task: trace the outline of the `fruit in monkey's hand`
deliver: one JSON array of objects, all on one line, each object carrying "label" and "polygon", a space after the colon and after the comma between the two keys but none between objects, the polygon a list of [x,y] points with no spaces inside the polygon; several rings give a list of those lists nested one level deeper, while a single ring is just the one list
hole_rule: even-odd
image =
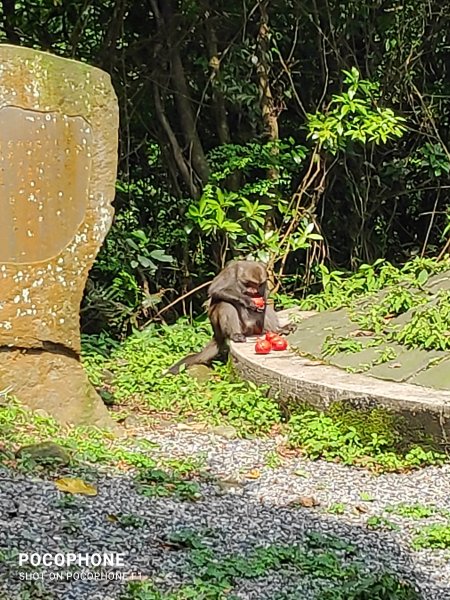
[{"label": "fruit in monkey's hand", "polygon": [[265,306],[265,301],[263,297],[259,296],[252,298],[254,305],[258,308],[263,309]]},{"label": "fruit in monkey's hand", "polygon": [[267,354],[271,351],[272,347],[272,344],[267,340],[260,338],[262,339],[258,339],[255,345],[255,352],[258,354]]}]

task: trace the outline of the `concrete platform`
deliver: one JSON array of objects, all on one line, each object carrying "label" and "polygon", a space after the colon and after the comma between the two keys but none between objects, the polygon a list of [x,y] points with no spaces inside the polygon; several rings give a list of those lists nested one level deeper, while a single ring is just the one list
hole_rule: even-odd
[{"label": "concrete platform", "polygon": [[[326,410],[332,403],[343,402],[354,408],[365,409],[380,407],[396,412],[404,416],[412,429],[424,431],[441,443],[447,444],[450,437],[450,391],[436,389],[424,386],[385,380],[366,375],[349,373],[338,367],[300,356],[289,350],[282,352],[273,352],[268,355],[257,355],[254,350],[255,337],[243,344],[231,343],[231,356],[237,371],[246,379],[259,384],[268,384],[271,396],[277,396],[282,404],[288,406],[292,403],[306,403],[316,408]],[[284,320],[294,311],[285,311],[279,314]],[[311,317],[314,313],[295,313],[302,318]]]}]

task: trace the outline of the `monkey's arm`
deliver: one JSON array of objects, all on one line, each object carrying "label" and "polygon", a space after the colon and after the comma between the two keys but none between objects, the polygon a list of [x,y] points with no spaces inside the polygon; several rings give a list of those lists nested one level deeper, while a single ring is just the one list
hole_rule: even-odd
[{"label": "monkey's arm", "polygon": [[246,295],[238,289],[238,285],[236,283],[236,287],[230,286],[222,286],[213,282],[209,288],[208,292],[211,302],[214,303],[225,302],[237,307],[242,306],[247,309],[259,312],[261,309],[254,304],[252,298]]},{"label": "monkey's arm", "polygon": [[225,302],[234,306],[239,310],[243,307],[248,310],[256,312],[262,312],[261,308],[254,304],[252,297],[258,294],[257,290],[261,289],[261,295],[265,298],[267,297],[266,288],[266,277],[264,268],[258,267],[258,263],[254,263],[248,264],[244,261],[239,261],[228,264],[213,280],[208,289],[208,294],[211,301],[214,304]]}]

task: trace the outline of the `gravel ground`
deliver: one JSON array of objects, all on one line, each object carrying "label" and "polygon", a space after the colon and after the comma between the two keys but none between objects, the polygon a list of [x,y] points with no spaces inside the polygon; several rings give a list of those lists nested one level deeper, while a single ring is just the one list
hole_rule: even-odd
[{"label": "gravel ground", "polygon": [[[127,570],[152,578],[163,586],[185,582],[189,568],[189,551],[168,546],[165,540],[170,533],[185,528],[198,531],[217,555],[244,553],[261,544],[301,544],[311,530],[334,535],[355,545],[362,563],[368,572],[390,570],[413,582],[425,600],[450,600],[450,554],[446,550],[413,551],[410,546],[411,536],[419,526],[446,520],[438,516],[419,521],[382,512],[387,506],[403,502],[427,504],[450,510],[450,465],[440,468],[431,467],[410,474],[374,476],[364,471],[336,464],[293,458],[284,459],[281,466],[269,466],[277,441],[227,439],[217,435],[201,433],[184,428],[171,427],[145,435],[158,445],[154,452],[166,457],[203,456],[208,472],[219,481],[201,484],[203,498],[197,502],[182,502],[172,498],[156,498],[141,496],[130,477],[99,475],[97,480],[98,496],[74,496],[74,506],[61,506],[62,495],[50,482],[0,469],[0,599],[91,600],[118,600],[124,584],[114,581],[49,581],[48,575],[38,582],[24,582],[15,552],[73,552],[77,553],[122,552],[126,554]],[[241,599],[274,600],[283,592],[294,592],[299,600],[313,600],[325,582],[286,568],[257,579],[238,581],[236,594]],[[383,515],[398,526],[398,530],[372,530],[366,527],[367,517]],[[114,517],[120,514],[139,516],[143,520],[138,529],[120,526]],[[337,503],[344,504],[345,513],[338,515],[330,514],[329,507]],[[315,507],[291,506],[293,502],[307,503],[311,497],[319,504]],[[35,573],[41,577],[46,568],[35,568]]]}]

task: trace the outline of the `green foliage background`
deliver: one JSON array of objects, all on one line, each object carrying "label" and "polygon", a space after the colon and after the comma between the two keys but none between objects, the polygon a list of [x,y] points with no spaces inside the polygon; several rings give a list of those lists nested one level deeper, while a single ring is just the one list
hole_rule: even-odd
[{"label": "green foliage background", "polygon": [[[227,259],[251,254],[269,260],[282,290],[302,294],[321,280],[320,265],[350,271],[381,256],[397,264],[416,254],[436,255],[446,248],[450,162],[447,146],[450,108],[449,45],[450,10],[447,4],[433,0],[393,1],[278,0],[251,2],[247,0],[15,0],[0,3],[0,41],[42,49],[96,65],[111,73],[121,110],[120,157],[115,224],[97,261],[86,292],[82,316],[85,332],[106,329],[120,334],[151,317],[183,291],[205,282]],[[201,310],[189,299],[166,316]]]}]

